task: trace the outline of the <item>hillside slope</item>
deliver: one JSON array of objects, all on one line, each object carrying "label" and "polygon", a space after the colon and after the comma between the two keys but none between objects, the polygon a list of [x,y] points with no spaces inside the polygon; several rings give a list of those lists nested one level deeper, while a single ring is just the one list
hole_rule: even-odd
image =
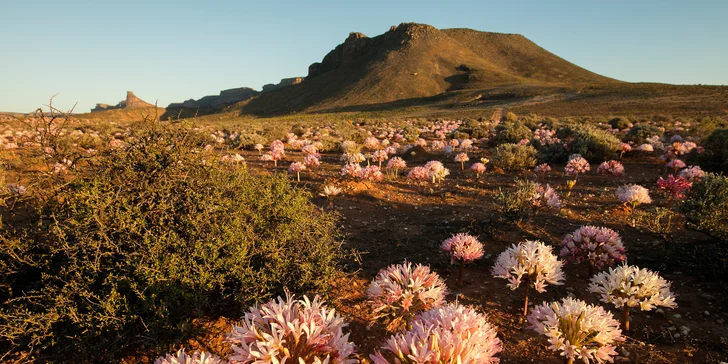
[{"label": "hillside slope", "polygon": [[240,105],[243,113],[266,115],[306,111],[340,110],[430,97],[457,90],[476,90],[518,84],[573,86],[577,84],[598,84],[619,82],[578,67],[552,54],[520,35],[491,33],[462,29],[439,30],[429,25],[404,23],[372,39],[359,33],[351,33],[347,39],[324,57],[322,62],[311,65],[308,76],[302,83],[280,90],[261,95]]}]

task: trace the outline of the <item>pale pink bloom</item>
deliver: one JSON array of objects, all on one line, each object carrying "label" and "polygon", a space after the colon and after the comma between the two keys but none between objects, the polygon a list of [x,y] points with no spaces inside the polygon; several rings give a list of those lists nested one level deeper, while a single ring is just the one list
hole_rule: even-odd
[{"label": "pale pink bloom", "polygon": [[260,160],[266,162],[270,161],[274,161],[273,155],[270,153],[264,153],[260,158]]},{"label": "pale pink bloom", "polygon": [[560,253],[560,257],[564,258],[567,262],[578,263],[585,261],[590,262],[595,268],[601,268],[605,266],[610,266],[625,261],[625,248],[622,243],[621,238],[617,232],[605,227],[583,226],[573,232],[566,235],[562,242],[562,247]]},{"label": "pale pink bloom", "polygon": [[536,186],[536,190],[532,199],[532,202],[535,207],[547,206],[553,210],[558,211],[561,207],[560,199],[558,193],[548,184],[544,187],[537,183]]},{"label": "pale pink bloom", "polygon": [[699,166],[691,166],[687,168],[680,171],[679,176],[691,182],[699,182],[704,177],[705,173]]},{"label": "pale pink bloom", "polygon": [[306,165],[304,163],[298,162],[294,162],[289,165],[288,171],[292,173],[298,173],[305,170],[306,169]]},{"label": "pale pink bloom", "polygon": [[384,176],[379,167],[375,165],[371,165],[366,167],[361,171],[360,178],[365,181],[378,182],[382,180]]},{"label": "pale pink bloom", "polygon": [[13,183],[9,183],[6,187],[8,191],[10,194],[20,196],[25,194],[27,190],[28,189],[24,186],[17,184]]},{"label": "pale pink bloom", "polygon": [[349,164],[357,164],[362,162],[366,160],[366,157],[361,153],[345,153],[341,155],[341,160]]},{"label": "pale pink bloom", "polygon": [[154,364],[221,364],[228,363],[228,361],[222,359],[213,354],[202,352],[198,352],[193,355],[186,354],[184,349],[180,349],[176,354],[168,354],[165,356],[157,358],[154,362]]},{"label": "pale pink bloom", "polygon": [[460,262],[466,264],[478,259],[482,258],[484,254],[483,249],[483,245],[477,239],[477,238],[469,234],[459,233],[443,241],[440,249],[449,254],[451,258],[451,263]]},{"label": "pale pink bloom", "polygon": [[513,290],[517,289],[521,283],[525,283],[529,287],[535,288],[539,292],[546,292],[545,288],[548,284],[555,285],[562,285],[564,278],[562,267],[563,263],[552,253],[552,248],[539,241],[528,241],[528,240],[519,244],[515,244],[499,255],[492,269],[493,277],[506,279],[509,281],[508,286]]},{"label": "pale pink bloom", "polygon": [[109,147],[112,149],[122,149],[126,148],[127,145],[128,144],[123,141],[118,139],[113,138],[109,143]]},{"label": "pale pink bloom", "polygon": [[284,144],[281,140],[276,140],[271,143],[270,147],[270,151],[274,154],[279,154],[283,155],[284,153]]},{"label": "pale pink bloom", "polygon": [[394,170],[396,173],[398,170],[402,170],[406,168],[406,163],[402,158],[398,157],[392,157],[388,162],[386,166],[386,169],[390,170]]},{"label": "pale pink bloom", "polygon": [[255,144],[254,149],[258,151],[260,153],[264,148],[263,144],[257,143],[259,144]]},{"label": "pale pink bloom", "polygon": [[686,165],[682,160],[678,159],[673,159],[666,164],[666,168],[671,168],[675,170],[678,170],[686,167]]},{"label": "pale pink bloom", "polygon": [[652,152],[654,151],[654,147],[650,144],[646,143],[644,144],[642,144],[637,147],[637,150],[643,152]]},{"label": "pale pink bloom", "polygon": [[519,145],[524,146],[529,144],[530,142],[530,140],[528,139],[521,139],[518,143]]},{"label": "pale pink bloom", "polygon": [[470,168],[472,170],[476,173],[477,176],[479,176],[485,172],[486,171],[486,167],[483,163],[477,162],[478,163],[474,163]]},{"label": "pale pink bloom", "polygon": [[308,154],[304,159],[304,165],[308,167],[318,167],[320,164],[320,157],[321,156],[316,153],[311,153],[313,154]]},{"label": "pale pink bloom", "polygon": [[316,154],[318,153],[318,149],[316,145],[312,144],[308,144],[310,145],[307,145],[302,148],[302,152],[308,154]]},{"label": "pale pink bloom", "polygon": [[432,150],[437,151],[441,150],[445,147],[445,143],[444,142],[439,140],[434,140],[436,141],[432,141],[430,145]]},{"label": "pale pink bloom", "polygon": [[611,161],[606,161],[600,164],[597,171],[599,174],[606,175],[610,175],[619,177],[624,174],[624,168],[622,164],[618,161],[614,160],[609,160]]},{"label": "pale pink bloom", "polygon": [[497,337],[497,330],[487,322],[487,315],[479,313],[471,308],[454,303],[419,314],[413,321],[411,330],[391,336],[370,358],[374,364],[431,364],[488,364],[499,363],[499,359],[494,356],[503,350],[501,342]]},{"label": "pale pink bloom", "polygon": [[583,301],[568,297],[559,302],[545,303],[535,307],[528,316],[529,328],[547,337],[550,351],[561,351],[560,355],[568,359],[581,361],[585,363],[593,362],[598,363],[612,362],[617,353],[615,349],[617,344],[624,341],[618,322],[611,313],[599,306],[587,304]]},{"label": "pale pink bloom", "polygon": [[379,148],[380,144],[379,140],[374,137],[367,137],[365,140],[364,145],[367,149],[371,150],[375,150]]},{"label": "pale pink bloom", "polygon": [[372,154],[372,161],[377,162],[382,162],[388,159],[389,159],[389,157],[388,153],[384,150],[378,150]]},{"label": "pale pink bloom", "polygon": [[610,303],[619,308],[625,306],[633,308],[639,307],[643,311],[649,311],[658,306],[673,308],[678,307],[674,300],[674,295],[670,290],[670,283],[654,272],[634,266],[621,265],[615,268],[609,268],[609,271],[602,272],[592,277],[589,287],[589,292],[600,294],[601,302]]},{"label": "pale pink bloom", "polygon": [[537,165],[534,169],[534,172],[538,174],[544,175],[549,173],[551,171],[551,167],[546,163],[542,163],[544,164]]},{"label": "pale pink bloom", "polygon": [[231,343],[233,353],[229,358],[232,363],[278,363],[353,364],[359,362],[354,358],[355,345],[349,341],[349,334],[344,334],[343,330],[349,324],[333,309],[326,307],[317,295],[311,302],[305,295],[301,301],[288,296],[285,300],[280,297],[261,306],[255,306],[245,313],[240,326],[233,326],[232,331],[228,334],[227,341]]},{"label": "pale pink bloom", "polygon": [[359,164],[353,163],[348,163],[342,168],[341,172],[340,172],[342,176],[347,176],[351,177],[358,178],[360,177],[362,172],[362,168]]},{"label": "pale pink bloom", "polygon": [[367,296],[378,318],[383,318],[389,322],[403,321],[403,324],[409,322],[417,313],[441,306],[445,303],[445,297],[447,289],[442,279],[427,266],[419,265],[412,267],[411,263],[405,261],[403,264],[393,265],[379,271],[367,290]]},{"label": "pale pink bloom", "polygon": [[469,161],[469,158],[467,154],[467,153],[462,152],[464,153],[459,153],[455,156],[454,161],[456,162],[463,163]]},{"label": "pale pink bloom", "polygon": [[393,155],[397,153],[397,146],[396,148],[393,144],[392,146],[388,146],[385,150],[386,151],[388,155]]},{"label": "pale pink bloom", "polygon": [[630,144],[626,143],[622,143],[620,149],[622,154],[623,153],[629,152],[632,150],[632,146]]},{"label": "pale pink bloom", "polygon": [[421,166],[417,166],[410,170],[407,176],[408,179],[421,180],[428,180],[429,178],[429,170],[426,168]]},{"label": "pale pink bloom", "polygon": [[473,148],[473,140],[471,139],[463,139],[460,143],[460,148],[463,149],[469,149]]},{"label": "pale pink bloom", "polygon": [[632,184],[633,185],[624,185],[617,188],[616,193],[619,200],[624,203],[628,203],[634,206],[641,204],[650,204],[652,201],[649,195],[649,190],[641,186]]},{"label": "pale pink bloom", "polygon": [[450,174],[449,169],[445,168],[441,162],[437,161],[429,161],[425,164],[424,168],[428,170],[429,177],[430,177],[433,183],[437,182],[438,183],[444,180],[444,178]]},{"label": "pale pink bloom", "polygon": [[588,162],[584,158],[577,154],[571,156],[565,168],[565,174],[573,176],[577,176],[580,174],[584,174],[590,170],[590,166]]},{"label": "pale pink bloom", "polygon": [[328,199],[330,199],[338,195],[342,192],[342,189],[334,185],[325,185],[322,190],[322,191],[319,195]]},{"label": "pale pink bloom", "polygon": [[427,146],[427,142],[426,140],[422,138],[417,138],[419,139],[415,142],[415,146],[416,145],[423,147],[423,148]]},{"label": "pale pink bloom", "polygon": [[457,148],[459,145],[460,144],[458,140],[456,139],[452,139],[451,141],[450,139],[449,145],[454,148]]}]

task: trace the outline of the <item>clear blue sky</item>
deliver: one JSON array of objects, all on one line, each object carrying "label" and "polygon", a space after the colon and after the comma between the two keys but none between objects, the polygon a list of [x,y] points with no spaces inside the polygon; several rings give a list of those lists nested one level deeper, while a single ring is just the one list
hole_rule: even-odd
[{"label": "clear blue sky", "polygon": [[306,75],[309,64],[317,61],[354,31],[375,36],[402,22],[421,22],[440,28],[464,27],[478,30],[522,34],[549,51],[589,70],[621,80],[686,84],[728,84],[728,0],[702,1],[450,1],[287,1],[113,1],[1,0],[0,5],[0,111],[29,112],[45,103],[56,93],[55,105],[66,109],[78,101],[77,111],[86,112],[97,102],[114,104],[125,97],[125,91],[131,90],[144,100],[164,106],[170,103],[217,93],[223,89],[245,86],[260,89],[265,83],[277,83],[280,78]]}]

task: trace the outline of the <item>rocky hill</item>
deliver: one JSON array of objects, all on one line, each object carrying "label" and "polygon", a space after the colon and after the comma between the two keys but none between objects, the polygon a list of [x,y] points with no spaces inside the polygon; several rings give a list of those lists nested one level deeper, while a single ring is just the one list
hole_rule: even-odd
[{"label": "rocky hill", "polygon": [[99,103],[90,111],[93,112],[102,111],[106,110],[123,109],[132,109],[154,107],[154,105],[146,102],[137,97],[132,91],[127,91],[126,99],[121,101],[117,104],[112,106],[108,104]]},{"label": "rocky hill", "polygon": [[484,89],[512,85],[526,85],[572,87],[579,85],[611,84],[620,82],[581,68],[547,51],[520,35],[483,32],[466,29],[451,29],[439,30],[429,25],[410,23],[403,23],[378,36],[370,38],[360,33],[352,33],[319,62],[310,65],[308,75],[302,83],[260,95],[242,106],[243,113],[262,114],[280,114],[305,111],[331,111],[431,97],[454,91]]}]

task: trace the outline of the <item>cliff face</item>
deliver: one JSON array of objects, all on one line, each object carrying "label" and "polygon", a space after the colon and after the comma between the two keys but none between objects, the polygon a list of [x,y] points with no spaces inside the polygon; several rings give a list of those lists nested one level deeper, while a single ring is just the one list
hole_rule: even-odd
[{"label": "cliff face", "polygon": [[146,102],[137,97],[132,91],[127,91],[126,99],[121,101],[117,104],[112,106],[108,104],[98,103],[91,111],[91,112],[107,110],[120,109],[132,109],[139,108],[154,107],[155,105]]},{"label": "cliff face", "polygon": [[219,95],[212,95],[206,96],[198,100],[190,99],[180,103],[172,103],[167,107],[172,109],[179,108],[195,109],[204,108],[212,108],[224,106],[247,100],[259,94],[260,93],[251,88],[244,87],[243,87],[220,91]]}]

